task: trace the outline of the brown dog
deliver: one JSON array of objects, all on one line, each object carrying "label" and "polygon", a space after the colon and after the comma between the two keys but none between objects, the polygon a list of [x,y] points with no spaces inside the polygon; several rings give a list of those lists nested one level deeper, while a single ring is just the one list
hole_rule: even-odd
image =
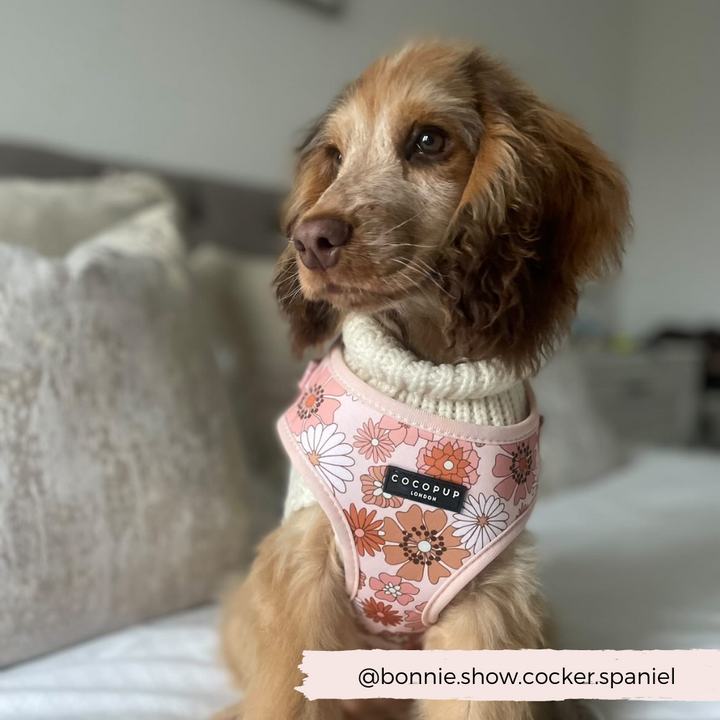
[{"label": "brown dog", "polygon": [[[523,377],[531,375],[569,328],[581,283],[620,263],[623,233],[629,221],[626,186],[620,173],[579,127],[544,104],[506,68],[476,49],[421,42],[375,63],[334,102],[301,148],[296,183],[286,213],[285,232],[291,242],[279,262],[276,284],[280,304],[290,321],[295,349],[321,344],[339,332],[347,311],[370,313],[414,354],[435,364],[492,359]],[[226,656],[245,692],[245,701],[221,716],[246,720],[333,720],[344,717],[385,717],[385,706],[307,700],[293,688],[303,683],[298,667],[304,650],[338,650],[364,648],[344,586],[343,571],[329,521],[317,505],[293,513],[263,544],[248,579],[228,599],[223,637]],[[525,533],[454,599],[423,638],[426,649],[506,649],[543,647],[544,610],[535,574],[532,549]],[[517,720],[540,716],[540,711],[526,703],[419,702],[414,710],[425,720]]]}]

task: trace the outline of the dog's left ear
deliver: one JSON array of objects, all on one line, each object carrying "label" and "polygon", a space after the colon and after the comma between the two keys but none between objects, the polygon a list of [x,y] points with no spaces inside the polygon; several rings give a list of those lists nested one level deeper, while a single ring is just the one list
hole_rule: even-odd
[{"label": "dog's left ear", "polygon": [[619,170],[573,121],[547,107],[504,66],[475,51],[468,56],[463,68],[472,81],[483,127],[472,171],[453,222],[448,250],[441,259],[440,276],[445,278],[447,292],[455,298],[447,305],[449,341],[460,347],[466,356],[496,358],[518,371],[534,370],[568,330],[576,308],[580,287],[585,280],[598,277],[621,263],[624,233],[629,223],[627,184]]},{"label": "dog's left ear", "polygon": [[299,356],[305,349],[321,345],[339,333],[340,317],[336,309],[324,301],[310,301],[303,295],[298,276],[297,255],[292,247],[288,247],[282,254],[277,263],[273,284],[281,310],[290,322],[290,333],[293,352]]}]

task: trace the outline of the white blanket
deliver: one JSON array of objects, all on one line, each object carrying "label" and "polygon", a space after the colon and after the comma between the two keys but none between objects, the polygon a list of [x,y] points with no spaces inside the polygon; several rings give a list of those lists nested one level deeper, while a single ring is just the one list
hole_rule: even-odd
[{"label": "white blanket", "polygon": [[[720,648],[720,456],[654,450],[644,452],[627,467],[592,486],[542,501],[530,523],[540,543],[544,586],[555,616],[562,648]],[[0,674],[0,720],[202,720],[236,698],[219,660],[215,608],[206,608],[124,631]],[[676,720],[688,718],[720,719],[720,703],[617,702],[598,704],[608,720]]]}]

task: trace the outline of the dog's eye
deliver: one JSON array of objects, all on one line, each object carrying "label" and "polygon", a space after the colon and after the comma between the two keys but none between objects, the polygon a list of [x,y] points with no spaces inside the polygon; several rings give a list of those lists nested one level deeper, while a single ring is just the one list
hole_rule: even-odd
[{"label": "dog's eye", "polygon": [[336,166],[340,166],[342,164],[343,158],[342,154],[338,148],[334,147],[329,147],[327,151],[329,157]]},{"label": "dog's eye", "polygon": [[426,156],[437,156],[445,150],[447,140],[447,136],[444,131],[439,128],[432,126],[427,126],[419,129],[415,134],[411,154],[412,155],[418,154]]}]

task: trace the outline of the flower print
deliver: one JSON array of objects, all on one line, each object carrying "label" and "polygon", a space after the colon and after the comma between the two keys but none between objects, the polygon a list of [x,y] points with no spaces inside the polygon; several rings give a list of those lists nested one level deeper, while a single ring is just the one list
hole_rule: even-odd
[{"label": "flower print", "polygon": [[393,444],[397,446],[404,443],[412,446],[416,445],[419,439],[423,439],[430,440],[432,437],[432,433],[422,430],[401,422],[389,416],[383,416],[377,425],[382,429],[389,431],[389,437]]},{"label": "flower print", "polygon": [[371,418],[357,431],[355,436],[353,446],[358,449],[365,458],[374,462],[383,462],[388,458],[395,448],[395,446],[389,438],[389,431],[381,429],[378,424],[375,424]]},{"label": "flower print", "polygon": [[350,445],[345,442],[345,434],[337,431],[337,424],[326,425],[318,424],[309,427],[302,431],[300,438],[301,446],[309,461],[320,473],[332,488],[336,491],[345,493],[347,483],[353,480],[352,472],[348,468],[354,465],[354,461],[350,456],[352,449]]},{"label": "flower print", "polygon": [[465,548],[476,553],[500,534],[507,526],[509,515],[505,510],[505,506],[497,496],[491,495],[486,499],[485,495],[481,493],[477,498],[473,496],[468,497],[461,513],[454,514],[455,521],[453,525],[456,534],[462,538],[462,543]]},{"label": "flower print", "polygon": [[357,550],[360,556],[366,555],[373,557],[375,553],[385,542],[384,533],[380,528],[382,524],[382,520],[375,520],[377,511],[373,510],[368,513],[367,509],[363,507],[358,511],[355,505],[351,504],[349,510],[343,510],[350,527]]},{"label": "flower print", "polygon": [[494,488],[495,492],[506,501],[513,499],[514,506],[527,497],[533,490],[536,482],[537,451],[537,435],[533,435],[526,440],[512,445],[500,445],[504,453],[500,453],[496,456],[493,471],[494,476],[502,479]]},{"label": "flower print", "polygon": [[446,439],[441,441],[432,441],[419,451],[417,460],[419,472],[447,481],[469,487],[475,484],[478,478],[477,469],[480,459],[471,444],[463,441]]},{"label": "flower print", "polygon": [[401,623],[402,619],[398,612],[393,609],[390,605],[378,601],[373,598],[368,598],[361,603],[362,610],[366,617],[377,623],[387,626],[395,626]]},{"label": "flower print", "polygon": [[389,507],[396,508],[400,507],[403,503],[403,498],[392,495],[383,491],[383,486],[384,478],[387,466],[373,466],[369,468],[368,473],[363,475],[360,478],[363,495],[363,502],[385,508]]},{"label": "flower print", "polygon": [[290,423],[290,431],[297,435],[303,430],[321,423],[327,425],[333,422],[335,413],[340,404],[337,398],[345,394],[345,390],[337,381],[333,379],[329,371],[325,370],[320,375],[305,386],[301,395],[294,408],[295,414]]},{"label": "flower print", "polygon": [[410,583],[404,582],[400,576],[394,576],[383,572],[376,578],[371,578],[369,583],[371,588],[376,591],[374,597],[389,602],[397,602],[404,606],[413,601],[413,596],[418,594],[419,589]]},{"label": "flower print", "polygon": [[396,513],[397,522],[391,518],[386,518],[383,527],[386,543],[382,550],[389,565],[401,565],[396,574],[407,580],[422,581],[427,568],[427,575],[430,582],[435,585],[441,578],[451,575],[449,568],[458,569],[470,553],[458,547],[461,540],[453,535],[451,526],[447,526],[447,516],[443,510],[422,511],[418,505],[413,505],[408,511]]},{"label": "flower print", "polygon": [[366,581],[366,576],[364,572],[360,571],[359,574],[359,579],[358,590],[359,590],[365,587]]},{"label": "flower print", "polygon": [[405,610],[405,624],[407,628],[413,631],[420,631],[425,629],[425,626],[422,621],[422,614],[428,602],[424,602],[416,607],[415,609],[409,610]]}]

